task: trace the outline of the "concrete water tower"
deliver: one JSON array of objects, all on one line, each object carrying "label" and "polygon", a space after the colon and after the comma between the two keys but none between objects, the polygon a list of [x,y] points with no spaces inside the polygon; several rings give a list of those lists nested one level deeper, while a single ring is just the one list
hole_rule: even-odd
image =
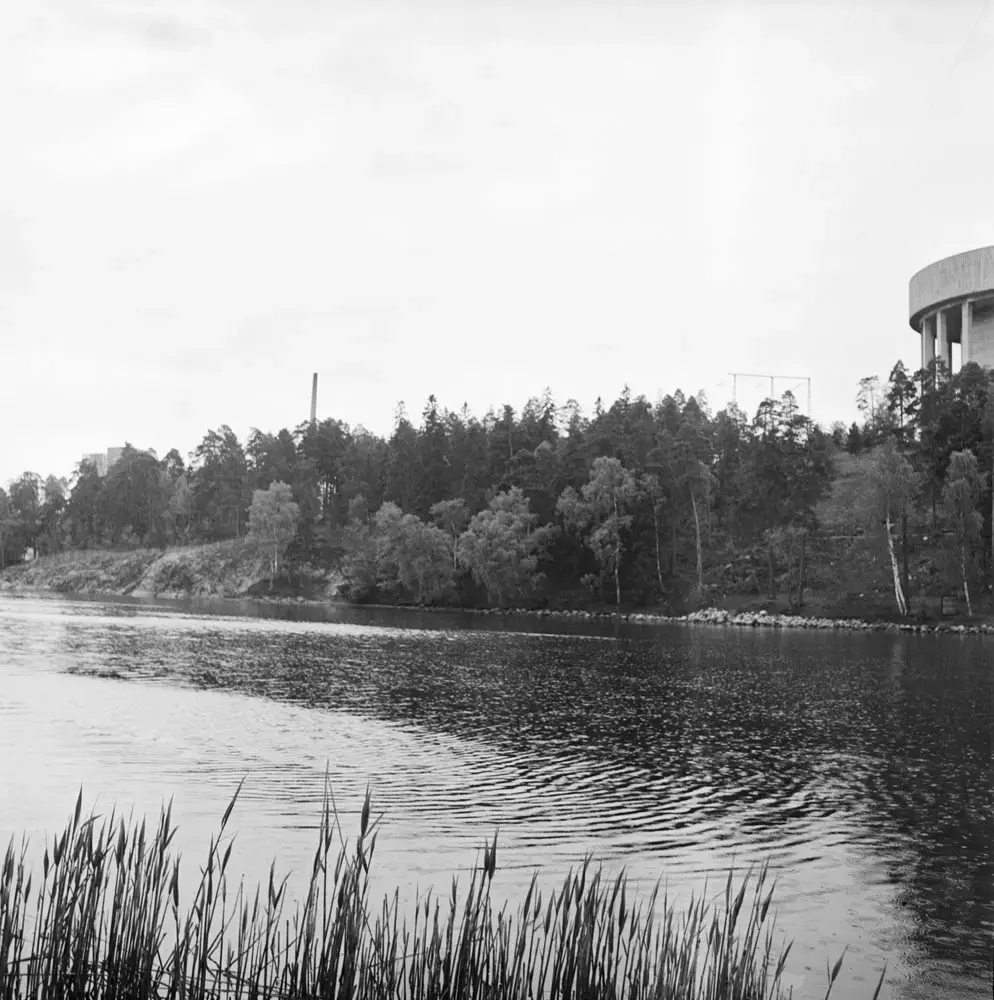
[{"label": "concrete water tower", "polygon": [[911,278],[909,292],[909,324],[921,336],[921,367],[925,368],[934,358],[942,359],[952,371],[952,343],[960,343],[961,365],[973,361],[985,367],[994,367],[994,245],[943,258],[923,268]]}]

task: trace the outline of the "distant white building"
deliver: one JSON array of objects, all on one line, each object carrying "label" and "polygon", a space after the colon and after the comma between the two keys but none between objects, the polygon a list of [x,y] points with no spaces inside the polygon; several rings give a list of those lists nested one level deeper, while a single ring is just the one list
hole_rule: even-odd
[{"label": "distant white building", "polygon": [[115,463],[120,460],[124,447],[109,447],[106,453],[91,453],[82,455],[82,461],[87,462],[94,465],[99,475],[104,476]]},{"label": "distant white building", "polygon": [[82,455],[82,462],[88,463],[94,466],[100,476],[105,475],[107,470],[107,456],[103,453],[90,453]]}]

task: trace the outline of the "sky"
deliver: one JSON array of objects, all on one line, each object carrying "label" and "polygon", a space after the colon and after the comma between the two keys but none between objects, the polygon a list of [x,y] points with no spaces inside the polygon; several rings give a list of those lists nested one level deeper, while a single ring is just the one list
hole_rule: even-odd
[{"label": "sky", "polygon": [[[857,379],[888,372],[898,358],[917,368],[920,342],[907,325],[908,279],[932,260],[994,242],[994,11],[989,0],[863,2],[448,0],[21,0],[4,8],[0,54],[0,485],[26,471],[69,476],[82,454],[125,443],[188,454],[208,430],[226,423],[239,434],[295,426],[308,417],[312,372],[319,373],[318,413],[388,435],[400,400],[417,423],[429,393],[449,409],[520,406],[546,388],[591,410],[596,397],[704,390],[715,410],[731,399],[733,372],[791,376],[774,383],[806,400],[809,376],[815,420],[853,419]],[[753,410],[769,383],[751,377],[735,380],[740,403]]]}]

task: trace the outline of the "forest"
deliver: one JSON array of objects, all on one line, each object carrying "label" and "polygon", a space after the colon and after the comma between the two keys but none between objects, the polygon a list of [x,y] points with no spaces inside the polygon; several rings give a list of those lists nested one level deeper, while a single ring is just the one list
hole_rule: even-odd
[{"label": "forest", "polygon": [[[0,566],[69,550],[162,548],[253,538],[270,559],[272,581],[287,586],[314,572],[340,572],[343,596],[351,601],[472,606],[542,606],[589,602],[620,605],[703,603],[728,593],[788,594],[792,606],[801,606],[811,588],[834,586],[841,544],[869,546],[883,568],[898,611],[908,613],[916,585],[910,566],[924,545],[943,552],[936,588],[958,588],[968,604],[992,584],[991,473],[994,432],[994,373],[971,363],[951,375],[939,361],[912,373],[898,361],[885,381],[869,376],[858,383],[859,422],[825,428],[811,423],[791,393],[763,401],[751,417],[732,405],[712,414],[704,396],[632,397],[627,388],[606,408],[599,399],[588,416],[573,399],[559,406],[547,390],[517,411],[509,404],[478,419],[465,407],[452,412],[430,396],[416,424],[400,404],[388,440],[334,418],[271,433],[253,429],[243,443],[228,426],[210,429],[191,455],[173,449],[163,456],[129,445],[105,475],[83,461],[68,481],[27,472],[0,492]],[[868,464],[848,511],[846,530],[827,538],[817,515],[842,455],[864,455]]]}]

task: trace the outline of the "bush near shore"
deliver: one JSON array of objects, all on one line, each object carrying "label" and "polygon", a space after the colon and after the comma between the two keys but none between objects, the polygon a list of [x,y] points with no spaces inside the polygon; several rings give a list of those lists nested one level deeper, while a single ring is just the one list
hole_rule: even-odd
[{"label": "bush near shore", "polygon": [[[285,886],[271,867],[268,883],[251,891],[228,880],[233,838],[224,834],[236,800],[237,790],[209,844],[203,875],[187,906],[181,900],[179,860],[170,849],[175,832],[169,805],[154,828],[111,816],[81,818],[82,792],[70,823],[45,849],[39,880],[26,864],[27,844],[9,846],[0,869],[0,996],[6,1000],[61,998],[354,997],[466,998],[587,997],[770,1000],[784,996],[782,981],[790,944],[775,952],[775,912],[767,865],[744,876],[737,886],[731,871],[717,904],[694,898],[682,913],[665,897],[632,898],[623,875],[610,882],[588,861],[544,897],[535,877],[514,915],[491,904],[490,889],[497,870],[497,839],[485,846],[462,897],[454,880],[450,898],[417,900],[411,919],[401,917],[398,891],[373,908],[368,881],[378,833],[367,792],[354,845],[345,841],[330,792],[326,792],[308,893],[288,914]],[[827,998],[841,972],[842,955],[827,972]],[[872,997],[876,1000],[884,980],[883,970]]]}]

